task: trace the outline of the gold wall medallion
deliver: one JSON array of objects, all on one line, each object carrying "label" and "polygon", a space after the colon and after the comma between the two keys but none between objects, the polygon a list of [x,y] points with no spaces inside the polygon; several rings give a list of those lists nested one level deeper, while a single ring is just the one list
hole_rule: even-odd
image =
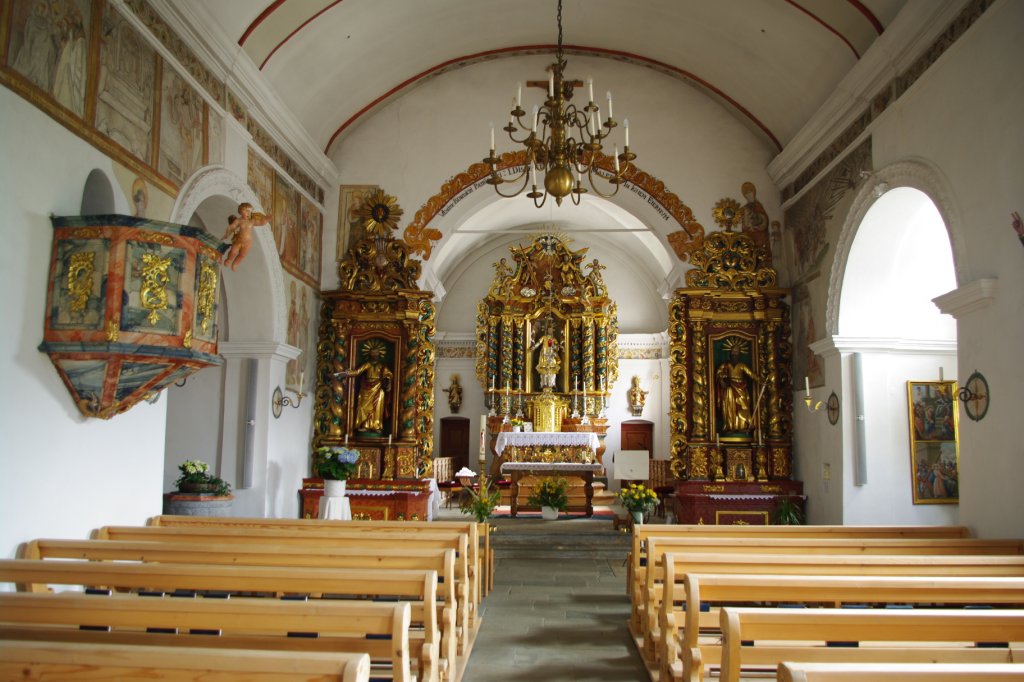
[{"label": "gold wall medallion", "polygon": [[171,263],[171,258],[162,258],[155,254],[146,253],[142,255],[142,264],[141,268],[142,284],[140,291],[141,304],[150,311],[147,320],[150,325],[156,325],[160,318],[158,311],[166,309],[168,304],[168,295],[166,287],[169,281],[168,269]]}]

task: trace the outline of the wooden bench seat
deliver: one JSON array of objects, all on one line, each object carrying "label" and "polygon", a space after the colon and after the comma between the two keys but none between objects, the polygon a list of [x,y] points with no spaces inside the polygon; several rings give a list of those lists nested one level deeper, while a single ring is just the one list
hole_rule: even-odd
[{"label": "wooden bench seat", "polygon": [[862,682],[867,679],[873,682],[1019,682],[1024,679],[1024,664],[941,664],[937,663],[905,664],[863,663],[859,664],[845,663],[783,663],[778,667],[777,676],[778,682]]},{"label": "wooden bench seat", "polygon": [[493,577],[489,572],[493,567],[489,539],[489,524],[479,524],[474,521],[345,521],[310,519],[274,519],[250,517],[219,517],[172,515],[162,515],[149,518],[147,525],[169,527],[186,527],[285,528],[297,530],[316,530],[325,528],[338,528],[348,530],[367,530],[371,532],[398,532],[451,530],[468,533],[469,539],[469,564],[473,572],[481,578],[474,586],[475,593],[471,595],[476,605],[491,590]]},{"label": "wooden bench seat", "polygon": [[[1024,652],[1019,643],[1024,642],[1024,610],[957,610],[935,609],[896,610],[878,609],[796,609],[723,607],[720,614],[723,646],[720,682],[740,682],[741,670],[766,666],[775,671],[780,662],[937,662],[1000,663],[1021,662]],[[978,642],[1011,643],[1008,648],[978,647]],[[859,643],[860,646],[826,646],[826,642]]]},{"label": "wooden bench seat", "polygon": [[[456,583],[466,582],[468,592],[473,592],[472,570],[469,564],[469,541],[465,533],[454,531],[418,531],[412,534],[392,533],[374,533],[364,529],[349,530],[344,527],[309,528],[300,533],[284,528],[209,527],[107,526],[96,530],[92,536],[96,539],[138,541],[195,542],[228,545],[263,543],[286,545],[297,548],[319,547],[332,548],[347,548],[352,551],[366,552],[370,548],[391,549],[400,548],[453,549],[456,553]],[[479,623],[473,599],[469,598],[458,603],[457,622],[461,629],[459,654],[467,655]]]},{"label": "wooden bench seat", "polygon": [[[121,594],[105,596],[66,592],[58,594],[42,593],[0,593],[0,640],[96,643],[304,652],[308,651],[366,653],[374,661],[386,661],[386,667],[374,667],[372,677],[386,677],[404,682],[413,680],[409,652],[410,605],[406,602],[385,602],[322,600],[304,602],[241,598],[219,599],[155,598]],[[219,635],[193,634],[189,631],[219,632]],[[314,633],[318,636],[289,636],[289,633]],[[105,627],[111,630],[84,629],[80,626]],[[156,628],[171,632],[146,632]]]},{"label": "wooden bench seat", "polygon": [[678,524],[647,524],[634,527],[630,552],[627,563],[627,590],[635,581],[647,559],[646,539],[653,536],[668,537],[717,537],[729,539],[749,537],[778,538],[890,538],[971,538],[970,530],[963,526],[843,526],[831,525],[809,526],[770,526]]},{"label": "wooden bench seat", "polygon": [[[688,573],[743,573],[817,575],[842,575],[987,576],[1024,577],[1024,555],[967,555],[833,554],[699,553],[677,552],[664,554],[659,566],[673,563],[675,577]],[[647,648],[647,633],[657,629],[665,582],[663,578],[651,580],[649,588],[645,586],[640,611],[640,624],[635,636],[644,638],[643,648]]]},{"label": "wooden bench seat", "polygon": [[[661,680],[702,680],[705,665],[718,665],[721,660],[721,646],[717,634],[720,616],[717,604],[780,604],[839,607],[844,604],[869,604],[875,607],[890,605],[968,605],[1024,608],[1024,578],[921,578],[910,576],[843,576],[733,575],[687,573],[681,578],[666,584],[666,597],[662,608],[658,660]],[[682,586],[681,605],[674,606],[676,599],[672,591]]]},{"label": "wooden bench seat", "polygon": [[[665,553],[750,553],[800,555],[830,554],[867,555],[1024,555],[1024,543],[1020,540],[986,540],[963,538],[768,538],[675,537],[650,536],[647,540],[648,561],[638,575],[644,577],[644,585],[635,585],[632,597],[634,633],[641,636],[649,629],[657,629],[662,587],[666,577],[662,558]],[[645,636],[645,647],[649,652],[652,645]],[[647,603],[647,597],[654,595],[653,603]]]},{"label": "wooden bench seat", "polygon": [[[139,563],[13,559],[0,561],[0,582],[15,583],[30,592],[49,592],[48,584],[134,591],[143,590],[169,593],[178,591],[207,592],[229,595],[268,594],[272,597],[287,595],[320,596],[354,599],[402,599],[410,604],[410,657],[416,664],[420,680],[435,682],[440,678],[439,658],[440,636],[436,611],[437,573],[432,570],[375,570],[249,566],[220,566],[187,564]],[[447,670],[455,670],[456,662],[453,658],[445,661]]]},{"label": "wooden bench seat", "polygon": [[78,679],[139,680],[233,682],[243,679],[254,682],[306,682],[310,680],[321,680],[325,682],[368,682],[370,678],[370,659],[366,653],[326,653],[308,652],[299,657],[290,652],[148,646],[144,645],[85,644],[66,642],[36,642],[0,640],[0,678],[7,680],[74,680]]},{"label": "wooden bench seat", "polygon": [[106,540],[67,540],[39,539],[23,544],[19,549],[18,558],[33,559],[79,559],[96,561],[145,562],[225,565],[287,566],[319,568],[433,570],[438,573],[438,620],[441,638],[440,656],[443,676],[444,661],[454,661],[468,649],[467,610],[459,606],[465,604],[466,584],[455,579],[455,550],[439,548],[318,547],[304,547],[299,551],[292,545],[269,544],[231,545],[204,543]]}]

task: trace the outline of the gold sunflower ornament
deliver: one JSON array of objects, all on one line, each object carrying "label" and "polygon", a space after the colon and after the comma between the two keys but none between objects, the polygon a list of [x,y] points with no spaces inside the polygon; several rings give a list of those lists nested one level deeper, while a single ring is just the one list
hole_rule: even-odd
[{"label": "gold sunflower ornament", "polygon": [[383,190],[377,189],[367,196],[360,207],[353,212],[355,216],[361,220],[367,237],[373,238],[386,236],[397,228],[397,223],[405,211],[398,205],[396,198],[387,194]]}]

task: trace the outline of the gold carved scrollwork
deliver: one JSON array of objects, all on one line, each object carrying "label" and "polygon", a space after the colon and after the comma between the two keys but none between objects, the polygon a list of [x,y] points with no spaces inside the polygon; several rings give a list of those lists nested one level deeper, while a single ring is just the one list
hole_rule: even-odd
[{"label": "gold carved scrollwork", "polygon": [[695,322],[693,328],[693,371],[691,379],[691,384],[693,399],[692,415],[693,425],[693,437],[698,438],[706,438],[709,434],[710,413],[709,392],[707,369],[707,340],[705,332],[705,324],[701,322]]},{"label": "gold carved scrollwork", "polygon": [[769,266],[767,253],[744,234],[727,231],[713,233],[705,237],[703,248],[692,256],[691,261],[696,267],[685,274],[687,286],[693,288],[721,289],[735,291],[757,289],[776,286],[776,272]]},{"label": "gold carved scrollwork", "polygon": [[109,343],[116,343],[119,338],[119,319],[116,318],[109,321],[107,325],[106,338]]},{"label": "gold carved scrollwork", "polygon": [[183,337],[182,344],[184,348],[192,348],[193,333],[193,329],[188,329]]},{"label": "gold carved scrollwork", "polygon": [[100,229],[96,228],[87,228],[83,227],[81,228],[76,228],[71,231],[71,235],[76,239],[93,239],[101,237],[102,233]]},{"label": "gold carved scrollwork", "polygon": [[208,333],[210,322],[213,318],[214,305],[217,283],[217,271],[213,262],[203,260],[200,266],[199,288],[197,294],[197,308],[200,318],[200,327],[204,335]]},{"label": "gold carved scrollwork", "polygon": [[95,252],[88,251],[71,254],[67,268],[67,292],[70,303],[70,309],[72,313],[81,313],[85,311],[92,287],[92,277],[94,272]]},{"label": "gold carved scrollwork", "polygon": [[171,236],[164,234],[152,232],[143,232],[138,233],[137,238],[144,241],[163,244],[169,246],[174,244],[174,240]]},{"label": "gold carved scrollwork", "polygon": [[165,287],[169,281],[168,270],[171,264],[171,258],[162,258],[155,254],[147,253],[142,255],[142,266],[141,270],[142,280],[140,295],[142,305],[150,312],[146,319],[150,325],[155,325],[159,320],[159,311],[168,308],[168,293]]}]

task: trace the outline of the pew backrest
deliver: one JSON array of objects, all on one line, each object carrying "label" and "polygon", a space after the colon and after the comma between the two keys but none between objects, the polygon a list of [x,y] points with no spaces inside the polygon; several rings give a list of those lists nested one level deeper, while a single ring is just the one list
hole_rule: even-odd
[{"label": "pew backrest", "polygon": [[223,681],[243,679],[254,682],[305,682],[311,680],[321,680],[325,682],[368,682],[370,678],[370,659],[366,653],[330,653],[308,652],[297,658],[293,652],[167,647],[140,645],[91,644],[61,642],[0,640],[0,679],[12,680],[19,679],[156,679],[174,682],[193,680]]},{"label": "pew backrest", "polygon": [[867,679],[873,682],[1019,682],[1024,679],[1024,665],[989,663],[985,664],[947,663],[780,663],[777,673],[778,682],[862,682]]}]

